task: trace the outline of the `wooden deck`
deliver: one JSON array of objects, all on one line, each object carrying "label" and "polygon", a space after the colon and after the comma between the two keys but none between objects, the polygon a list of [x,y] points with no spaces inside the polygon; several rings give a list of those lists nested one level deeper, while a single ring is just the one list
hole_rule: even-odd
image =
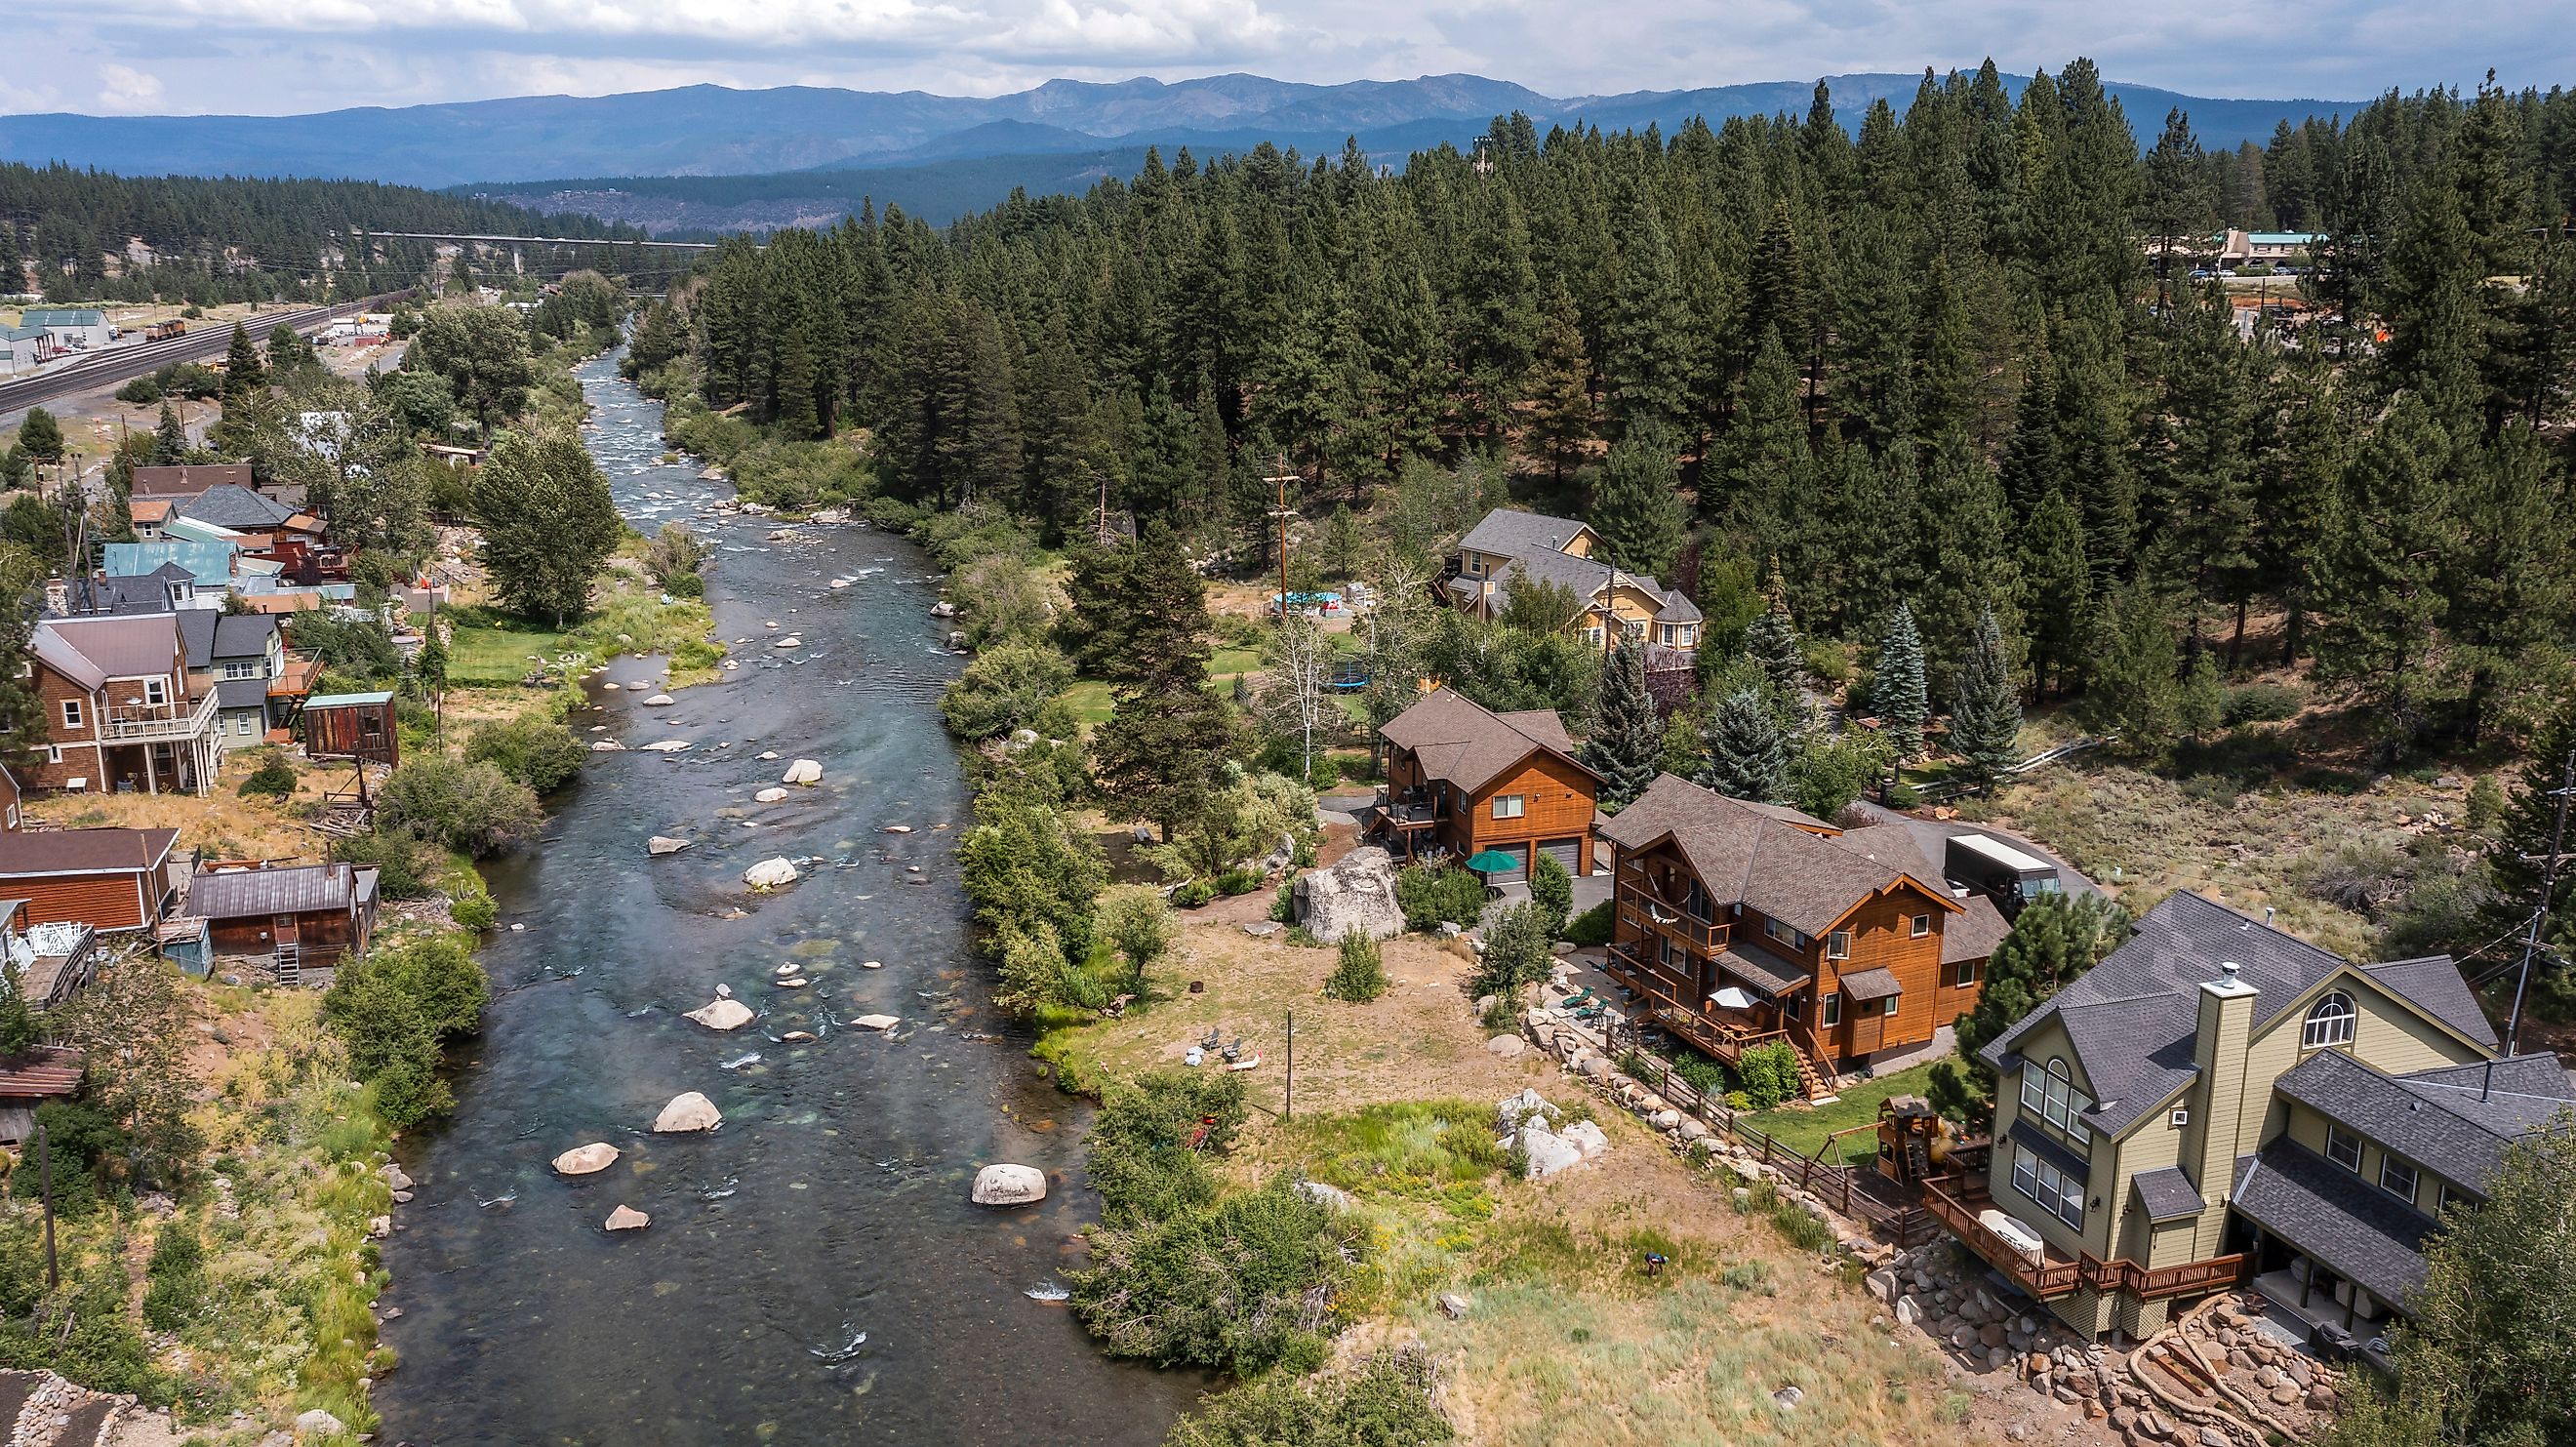
[{"label": "wooden deck", "polygon": [[2121,1257],[2105,1261],[2083,1252],[2072,1258],[2045,1245],[2036,1260],[1977,1219],[1993,1202],[1977,1178],[1951,1176],[1923,1183],[1923,1203],[1939,1221],[1980,1257],[2003,1272],[2034,1299],[2049,1300],[2088,1287],[2105,1294],[2123,1292],[2147,1301],[2232,1289],[2244,1280],[2252,1259],[2242,1253],[2152,1269]]},{"label": "wooden deck", "polygon": [[1801,1059],[1801,1083],[1810,1100],[1833,1094],[1841,1082],[1809,1033],[1803,1041],[1790,1028],[1735,1022],[1699,1007],[1696,1001],[1683,997],[1680,984],[1648,964],[1628,946],[1614,943],[1605,948],[1604,974],[1637,993],[1653,1021],[1707,1055],[1732,1068],[1748,1049],[1775,1041],[1788,1043]]}]

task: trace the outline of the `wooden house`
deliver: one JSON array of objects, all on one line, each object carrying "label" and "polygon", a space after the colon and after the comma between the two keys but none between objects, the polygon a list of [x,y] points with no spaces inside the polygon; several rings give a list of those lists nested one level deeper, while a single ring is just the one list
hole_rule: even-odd
[{"label": "wooden house", "polygon": [[1575,748],[1553,710],[1496,714],[1443,687],[1429,694],[1379,730],[1388,748],[1385,789],[1367,825],[1401,859],[1443,852],[1461,861],[1490,850],[1513,857],[1514,868],[1489,876],[1496,883],[1524,882],[1535,850],[1553,856],[1575,875],[1592,871],[1591,825],[1596,812],[1597,775],[1574,758]]},{"label": "wooden house", "polygon": [[178,831],[171,829],[93,828],[0,834],[0,896],[25,900],[27,917],[32,923],[80,922],[101,933],[156,927],[165,916],[184,877],[172,863]]},{"label": "wooden house", "polygon": [[38,1046],[16,1057],[0,1057],[0,1145],[18,1147],[34,1136],[34,1111],[48,1100],[70,1099],[80,1091],[85,1071],[85,1057],[78,1051]]},{"label": "wooden house", "polygon": [[214,953],[268,957],[281,980],[293,980],[302,968],[335,966],[345,954],[364,951],[371,941],[378,910],[377,870],[341,863],[290,866],[217,867],[201,870],[191,880],[186,909],[190,916],[205,920]]},{"label": "wooden house", "polygon": [[1845,1070],[1919,1053],[1980,995],[1986,959],[2005,931],[2000,914],[1983,897],[1962,898],[1940,882],[1901,830],[1871,831],[1868,842],[1847,839],[1840,828],[1781,806],[1747,804],[1666,774],[1599,831],[1616,847],[1614,929],[1606,970],[1642,996],[1657,1022],[1717,1059],[1731,1063],[1753,1045],[1784,1039],[1798,1051],[1809,1095],[1831,1093]]},{"label": "wooden house", "polygon": [[305,751],[312,758],[345,758],[391,766],[399,764],[398,732],[392,692],[317,695],[306,699],[301,712]]},{"label": "wooden house", "polygon": [[202,794],[210,787],[221,758],[215,691],[192,691],[177,618],[164,613],[44,619],[34,628],[27,662],[49,729],[48,743],[28,782],[37,787],[77,791],[188,789]]},{"label": "wooden house", "polygon": [[1452,606],[1479,617],[1499,618],[1519,582],[1532,581],[1563,587],[1573,594],[1582,610],[1575,624],[1589,643],[1601,645],[1611,627],[1648,645],[1650,672],[1672,659],[1685,668],[1697,648],[1704,617],[1687,596],[1650,576],[1616,568],[1595,556],[1601,539],[1582,522],[1508,509],[1495,509],[1464,537],[1449,564],[1443,591]]}]

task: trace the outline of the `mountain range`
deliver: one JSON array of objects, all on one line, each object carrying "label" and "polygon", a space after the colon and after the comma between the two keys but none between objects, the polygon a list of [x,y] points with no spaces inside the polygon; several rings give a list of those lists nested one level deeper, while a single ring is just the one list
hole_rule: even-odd
[{"label": "mountain range", "polygon": [[[1108,84],[1057,80],[1011,95],[976,97],[804,87],[740,90],[710,85],[596,97],[540,96],[394,108],[367,107],[296,116],[94,116],[60,113],[0,117],[0,159],[94,167],[118,172],[353,178],[431,187],[500,186],[566,177],[729,176],[818,169],[915,168],[965,160],[1138,152],[1148,144],[1214,154],[1267,140],[1313,153],[1338,152],[1346,136],[1395,161],[1424,146],[1469,140],[1498,115],[1523,111],[1540,125],[1589,123],[1610,131],[1659,124],[1668,132],[1688,118],[1806,111],[1813,83],[1785,81],[1602,96],[1550,97],[1520,85],[1467,74],[1314,86],[1235,73],[1169,83],[1143,78]],[[2113,83],[2134,127],[2150,139],[2170,107],[2186,108],[2206,146],[2267,139],[2278,120],[2352,113],[2351,101],[2215,99]],[[1837,110],[1850,127],[1881,96],[1902,111],[1921,77],[1859,73],[1828,78]]]}]

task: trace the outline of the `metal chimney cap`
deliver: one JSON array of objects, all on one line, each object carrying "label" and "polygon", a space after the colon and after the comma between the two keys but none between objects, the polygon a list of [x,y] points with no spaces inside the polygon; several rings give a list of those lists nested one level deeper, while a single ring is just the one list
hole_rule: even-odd
[{"label": "metal chimney cap", "polygon": [[2240,964],[2233,960],[2222,961],[2220,965],[2222,982],[2233,983],[2237,981],[2240,971]]}]

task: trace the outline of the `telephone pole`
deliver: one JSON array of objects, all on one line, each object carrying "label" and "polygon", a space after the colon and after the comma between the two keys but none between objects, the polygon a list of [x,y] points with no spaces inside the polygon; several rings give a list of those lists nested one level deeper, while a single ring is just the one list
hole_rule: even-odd
[{"label": "telephone pole", "polygon": [[2519,1030],[2532,966],[2541,946],[2542,933],[2553,902],[2558,867],[2563,856],[2571,797],[2576,795],[2576,749],[2571,749],[2562,765],[2561,786],[2552,792],[2556,801],[2549,851],[2542,863],[2542,881],[2540,895],[2527,926],[2518,973],[2517,983],[2504,1046],[2509,1059],[2517,1051]]},{"label": "telephone pole", "polygon": [[1288,580],[1289,524],[1295,513],[1287,506],[1285,490],[1288,481],[1302,481],[1302,477],[1288,470],[1284,450],[1278,455],[1277,472],[1266,480],[1273,482],[1276,489],[1276,504],[1270,515],[1278,524],[1279,618],[1284,628],[1288,611]]}]

